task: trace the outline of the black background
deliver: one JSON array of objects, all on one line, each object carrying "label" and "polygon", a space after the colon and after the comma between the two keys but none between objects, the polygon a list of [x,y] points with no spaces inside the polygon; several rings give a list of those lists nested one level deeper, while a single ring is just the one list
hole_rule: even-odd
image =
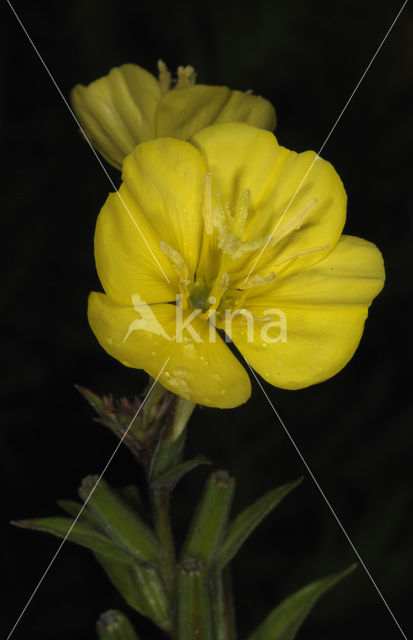
[{"label": "black background", "polygon": [[[1,622],[7,635],[60,542],[50,537],[12,528],[8,520],[56,514],[55,498],[74,497],[81,477],[100,472],[116,445],[112,435],[91,421],[92,412],[72,387],[75,382],[99,391],[134,395],[147,381],[142,373],[126,369],[102,352],[88,326],[85,313],[88,292],[99,287],[93,260],[92,247],[95,218],[111,187],[6,2],[2,4],[1,113],[3,169],[1,243],[5,263],[2,272],[2,359],[4,363],[1,440],[2,506],[1,572],[7,596]],[[412,448],[411,355],[408,349],[411,330],[412,139],[413,19],[408,5],[321,154],[333,163],[344,182],[349,198],[346,232],[368,238],[382,248],[387,270],[387,285],[373,305],[359,350],[344,371],[322,385],[296,392],[265,388],[407,635],[413,628],[410,612],[412,572],[411,465]],[[194,64],[200,82],[254,90],[273,101],[279,117],[276,133],[281,144],[298,151],[320,147],[393,20],[402,3],[379,1],[320,2],[312,0],[189,3],[112,1],[16,2],[14,6],[66,98],[75,83],[88,83],[123,62],[134,62],[154,72],[160,56],[174,69],[178,64]],[[236,511],[270,488],[303,475],[306,481],[272,514],[240,552],[233,566],[241,638],[245,637],[277,601],[306,583],[350,565],[355,555],[257,385],[248,404],[230,412],[198,408],[189,431],[188,454],[202,452],[237,477]],[[128,610],[86,550],[66,544],[15,632],[15,640],[95,638],[94,623],[101,611],[115,606]],[[401,638],[400,633],[362,567],[321,601],[298,636],[309,639]],[[182,534],[207,472],[197,471],[178,488],[174,505],[174,527]],[[130,482],[138,475],[127,451],[121,451],[106,476],[114,485]],[[142,638],[162,638],[150,624],[129,612]],[[108,168],[116,184],[120,174]]]}]

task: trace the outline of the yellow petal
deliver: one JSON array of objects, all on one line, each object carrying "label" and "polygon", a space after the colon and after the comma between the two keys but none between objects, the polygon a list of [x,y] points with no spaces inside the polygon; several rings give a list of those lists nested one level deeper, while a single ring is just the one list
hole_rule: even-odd
[{"label": "yellow petal", "polygon": [[[176,319],[177,309],[176,305],[151,305],[137,304],[135,308],[119,306],[103,294],[92,292],[89,297],[88,316],[90,325],[102,347],[112,356],[127,366],[144,370],[152,376],[156,378],[169,357],[169,359],[159,379],[161,384],[181,397],[206,406],[225,408],[235,407],[247,401],[251,392],[249,377],[244,369],[211,325],[196,316],[190,324],[192,332],[184,327],[181,334],[177,334],[177,324]],[[183,322],[188,319],[189,312],[184,312]]]},{"label": "yellow petal", "polygon": [[[330,251],[338,241],[344,224],[346,211],[346,196],[342,182],[332,166],[311,151],[298,154],[279,145],[273,134],[241,123],[228,123],[206,128],[193,136],[190,141],[200,150],[211,173],[213,194],[220,193],[224,201],[233,211],[241,194],[246,190],[250,190],[249,215],[243,237],[244,241],[273,234],[274,240],[283,232],[284,225],[298,218],[300,213],[308,209],[299,230],[292,229],[281,241],[273,242],[264,253],[256,265],[255,272],[267,274],[271,270],[278,271],[278,262],[285,268],[285,258],[320,247],[329,247],[321,251],[307,253],[292,262],[287,262],[290,268],[301,269],[319,260]],[[235,270],[245,267],[246,271],[253,266],[259,252],[233,266]]]},{"label": "yellow petal", "polygon": [[[249,363],[265,380],[278,387],[289,389],[298,389],[326,380],[341,370],[354,354],[361,338],[369,306],[372,300],[380,291],[384,282],[383,260],[379,251],[372,243],[350,236],[343,236],[335,248],[325,259],[302,272],[289,275],[267,288],[267,293],[256,294],[248,299],[248,310],[262,322],[254,321],[254,335],[252,340],[248,338],[247,326],[241,322],[241,316],[234,319],[232,336],[234,342]],[[283,339],[282,333],[283,313],[285,318],[286,332]],[[262,320],[266,317],[269,322],[278,322],[271,327]]]},{"label": "yellow petal", "polygon": [[161,96],[161,91],[157,79],[149,72],[136,65],[130,64],[125,64],[110,71],[108,75],[93,82],[89,86],[78,85],[71,91],[71,100],[73,108],[80,123],[90,141],[113,166],[121,168],[124,159],[134,148],[138,143],[155,137],[155,112]]},{"label": "yellow petal", "polygon": [[[383,286],[385,276],[382,256],[376,245],[364,239],[352,236],[342,235],[334,250],[320,262],[298,273],[281,275],[271,286],[271,293],[266,294],[277,301],[278,306],[305,305],[342,306],[369,305],[374,297],[380,292]],[[257,299],[261,296],[258,291]]]},{"label": "yellow petal", "polygon": [[275,111],[271,104],[261,97],[237,91],[233,91],[226,87],[221,87],[201,85],[194,85],[189,87],[175,89],[165,94],[160,101],[157,112],[156,121],[156,132],[159,137],[169,136],[186,139],[201,129],[217,122],[242,121],[255,126],[273,130],[275,126]]},{"label": "yellow petal", "polygon": [[137,207],[141,210],[165,243],[180,253],[185,262],[190,274],[194,273],[199,260],[199,254],[203,231],[203,217],[202,212],[204,183],[207,170],[199,152],[187,142],[171,138],[150,141],[138,146],[134,152],[124,163],[122,178]]},{"label": "yellow petal", "polygon": [[231,122],[243,122],[270,131],[274,131],[276,124],[276,116],[275,109],[269,101],[260,96],[234,90],[231,94],[230,98],[224,108],[216,119],[216,123]]},{"label": "yellow petal", "polygon": [[142,143],[126,159],[123,168],[123,182],[118,192],[109,196],[98,217],[95,236],[95,253],[97,270],[104,290],[114,300],[125,305],[131,304],[131,294],[138,293],[148,303],[174,301],[178,290],[179,277],[171,262],[161,248],[162,241],[180,253],[191,275],[195,270],[199,257],[203,221],[202,214],[203,183],[206,171],[204,163],[195,148],[186,142],[170,139],[159,139]]}]

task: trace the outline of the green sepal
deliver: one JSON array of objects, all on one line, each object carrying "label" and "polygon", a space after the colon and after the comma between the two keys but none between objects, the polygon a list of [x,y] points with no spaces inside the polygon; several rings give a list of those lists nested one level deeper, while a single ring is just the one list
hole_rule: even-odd
[{"label": "green sepal", "polygon": [[267,493],[239,514],[229,526],[225,539],[217,555],[216,561],[217,569],[222,570],[235,555],[244,542],[265,517],[281,502],[284,497],[302,481],[302,477],[296,481],[277,488]]},{"label": "green sepal", "polygon": [[172,423],[171,427],[169,431],[169,440],[174,441],[180,437],[186,426],[193,412],[196,407],[196,403],[180,397],[178,397],[175,405]]},{"label": "green sepal", "polygon": [[109,610],[103,613],[102,613],[96,625],[97,633],[100,640],[139,640],[138,635],[137,635],[127,617],[121,612],[114,610]]},{"label": "green sepal", "polygon": [[169,631],[171,626],[169,606],[162,581],[156,569],[138,564],[121,564],[110,559],[98,553],[94,553],[95,557],[104,570],[111,582],[130,606],[142,615],[152,620],[152,622],[165,631]]},{"label": "green sepal", "polygon": [[248,640],[294,640],[299,629],[306,618],[317,601],[323,594],[355,569],[356,565],[353,565],[346,570],[310,584],[286,599],[274,609]]},{"label": "green sepal", "polygon": [[212,622],[212,613],[208,583],[208,572],[206,567],[199,559],[188,558],[178,567],[178,629],[177,640],[214,640]]},{"label": "green sepal", "polygon": [[87,507],[97,521],[117,546],[131,555],[134,559],[148,563],[156,563],[159,557],[159,544],[154,534],[133,509],[102,479],[97,476],[88,476],[82,482],[79,492],[80,497],[87,503]]},{"label": "green sepal", "polygon": [[174,467],[162,474],[158,476],[156,480],[151,484],[154,491],[165,490],[168,492],[172,491],[183,476],[200,465],[210,465],[211,463],[205,456],[199,456],[191,460],[186,461]]},{"label": "green sepal", "polygon": [[197,558],[211,565],[214,560],[215,554],[225,537],[229,515],[235,489],[235,480],[225,471],[218,471],[211,474],[207,481],[203,495],[194,515],[185,545],[182,554],[182,558]]},{"label": "green sepal", "polygon": [[231,578],[229,566],[222,572],[212,572],[209,577],[209,585],[213,617],[214,635],[214,640],[235,640],[236,636],[236,630],[232,589]]},{"label": "green sepal", "polygon": [[[65,538],[80,545],[99,553],[118,562],[127,563],[132,562],[132,557],[113,544],[113,542],[104,535],[92,527],[86,522],[78,520],[71,530],[73,519],[58,517],[48,517],[48,518],[14,521],[11,523],[20,527],[46,532],[61,538]],[[67,535],[70,529],[69,535]]]}]

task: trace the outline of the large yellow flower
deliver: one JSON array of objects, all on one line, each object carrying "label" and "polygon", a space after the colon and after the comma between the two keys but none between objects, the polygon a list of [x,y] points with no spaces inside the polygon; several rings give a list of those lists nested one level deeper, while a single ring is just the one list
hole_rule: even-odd
[{"label": "large yellow flower", "polygon": [[141,143],[124,163],[120,191],[109,196],[98,217],[95,239],[96,267],[106,294],[94,292],[89,297],[89,322],[103,349],[126,365],[145,370],[155,378],[169,356],[159,382],[178,395],[204,405],[226,408],[244,403],[251,393],[249,375],[223,339],[221,329],[226,329],[237,348],[255,370],[272,385],[288,389],[302,388],[332,377],[349,361],[358,345],[370,303],[384,285],[383,259],[375,245],[362,239],[341,234],[346,214],[346,192],[334,168],[311,151],[298,154],[279,146],[273,134],[245,124],[217,124],[200,131],[188,142],[170,138]]},{"label": "large yellow flower", "polygon": [[245,122],[255,126],[273,131],[276,123],[275,112],[271,103],[261,97],[220,86],[195,85],[195,72],[191,66],[178,68],[176,81],[172,81],[170,73],[163,62],[158,61],[159,79],[139,66],[128,64],[112,69],[108,75],[93,82],[89,86],[78,85],[71,91],[71,102],[77,117],[88,139],[109,163],[118,168],[122,167],[123,160],[141,142],[159,137],[170,136],[185,140],[204,127],[219,122]]}]

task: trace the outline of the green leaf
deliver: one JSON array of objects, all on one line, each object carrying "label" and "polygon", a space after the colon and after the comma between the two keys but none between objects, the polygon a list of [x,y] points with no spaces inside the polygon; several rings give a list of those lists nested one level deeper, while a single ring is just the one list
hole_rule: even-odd
[{"label": "green leaf", "polygon": [[332,575],[324,579],[314,582],[298,591],[294,594],[286,599],[272,611],[259,628],[250,636],[248,640],[294,640],[299,629],[304,621],[319,598],[329,589],[355,569],[356,565],[352,565],[351,567],[340,573]]},{"label": "green leaf", "polygon": [[61,538],[65,538],[69,531],[67,539],[80,545],[102,554],[119,562],[127,563],[132,561],[131,557],[115,546],[112,541],[85,522],[78,520],[71,530],[74,520],[61,517],[48,517],[48,518],[14,521],[12,524],[25,528],[46,532]]},{"label": "green leaf", "polygon": [[154,534],[133,509],[102,479],[97,476],[88,476],[82,482],[79,492],[81,498],[87,503],[87,507],[101,526],[118,547],[130,554],[134,559],[149,563],[157,562],[159,555],[159,544]]},{"label": "green leaf", "polygon": [[100,530],[100,528],[98,524],[89,511],[85,507],[82,511],[82,504],[76,501],[72,500],[61,499],[57,501],[58,506],[75,519],[77,518],[79,513],[82,512],[78,520],[79,522],[85,522],[94,528]]},{"label": "green leaf", "polygon": [[177,607],[178,615],[178,629],[177,640],[214,640],[212,624],[212,612],[208,586],[208,572],[206,567],[201,561],[192,558],[188,558],[179,566],[178,575],[178,603]]},{"label": "green leaf", "polygon": [[132,608],[153,621],[157,626],[166,631],[170,630],[171,625],[168,602],[166,596],[163,584],[158,573],[154,568],[136,564],[122,564],[98,553],[94,553],[95,557],[106,573],[109,579],[125,600]]},{"label": "green leaf", "polygon": [[229,525],[227,534],[225,540],[218,553],[216,561],[218,570],[222,570],[235,555],[244,542],[265,517],[281,502],[284,497],[302,481],[302,477],[296,481],[277,488],[267,493],[238,515],[233,522]]},{"label": "green leaf", "polygon": [[199,456],[191,460],[186,461],[158,476],[156,480],[152,483],[152,487],[155,491],[164,489],[170,492],[172,491],[183,476],[200,465],[210,465],[211,463],[205,456]]},{"label": "green leaf", "polygon": [[137,635],[127,617],[121,612],[113,610],[110,610],[102,613],[96,625],[99,640],[139,640]]},{"label": "green leaf", "polygon": [[182,555],[183,558],[197,558],[211,565],[215,555],[225,536],[229,514],[232,503],[235,487],[235,480],[225,471],[217,471],[209,477],[203,495],[194,515]]},{"label": "green leaf", "polygon": [[74,385],[76,389],[88,402],[95,410],[99,415],[103,416],[106,414],[107,408],[102,398],[88,389],[78,385]]}]

